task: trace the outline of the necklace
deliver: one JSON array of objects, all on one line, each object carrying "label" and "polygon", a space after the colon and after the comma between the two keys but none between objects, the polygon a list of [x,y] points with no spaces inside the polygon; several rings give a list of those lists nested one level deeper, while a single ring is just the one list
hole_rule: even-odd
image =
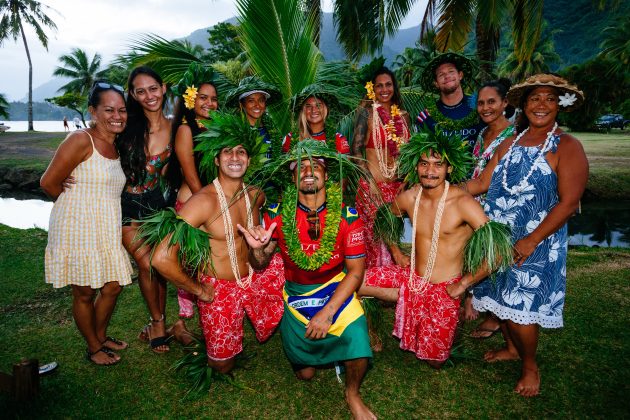
[{"label": "necklace", "polygon": [[331,257],[336,243],[340,225],[342,200],[341,188],[337,184],[329,183],[326,184],[326,190],[327,212],[325,217],[323,234],[319,242],[319,248],[311,255],[306,255],[302,249],[300,238],[300,233],[297,227],[297,188],[293,185],[286,188],[283,199],[282,218],[283,223],[282,230],[289,256],[294,263],[303,270],[312,271],[316,270],[329,261]]},{"label": "necklace", "polygon": [[423,187],[420,188],[416,198],[413,215],[412,242],[410,268],[409,287],[412,292],[421,293],[427,288],[431,278],[437,254],[441,221],[450,184],[446,180],[444,191],[440,199],[436,213],[434,223],[429,254],[424,274],[418,281],[414,281],[415,269],[415,242],[418,214]]},{"label": "necklace", "polygon": [[527,174],[521,181],[512,187],[507,186],[507,171],[514,145],[529,131],[529,127],[519,134],[514,140],[510,146],[504,158],[503,167],[502,185],[505,190],[512,195],[517,195],[526,189],[528,185],[528,180],[537,166],[536,164],[539,159],[544,158],[544,154],[548,151],[548,147],[554,133],[558,126],[557,121],[549,132],[548,132],[545,140],[537,155],[533,161]]},{"label": "necklace", "polygon": [[[398,161],[394,161],[392,165],[389,164],[389,155],[388,151],[389,145],[389,141],[393,143],[393,149],[398,150],[399,144],[408,139],[409,135],[408,129],[404,123],[396,125],[394,119],[403,120],[399,114],[393,117],[384,125],[381,116],[381,105],[374,103],[372,106],[372,136],[380,171],[386,178],[391,179],[396,176],[398,167]],[[381,135],[381,128],[385,133],[385,140]],[[392,136],[392,132],[395,137],[395,140]]]},{"label": "necklace", "polygon": [[[225,229],[228,252],[230,260],[230,264],[237,283],[239,287],[244,288],[250,285],[252,280],[253,272],[251,265],[247,263],[249,271],[247,279],[244,281],[241,279],[236,251],[234,235],[234,228],[232,222],[226,197],[218,178],[214,178],[213,183],[218,194]],[[248,194],[244,185],[242,185],[242,193],[243,191],[246,206],[247,216],[247,225],[248,229],[253,227],[253,218],[251,209],[251,205]]]}]

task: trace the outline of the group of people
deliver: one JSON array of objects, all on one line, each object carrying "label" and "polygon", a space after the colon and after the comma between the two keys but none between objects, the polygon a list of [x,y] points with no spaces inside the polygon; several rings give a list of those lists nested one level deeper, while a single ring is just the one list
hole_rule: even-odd
[{"label": "group of people", "polygon": [[[357,110],[352,142],[325,123],[335,99],[313,88],[295,96],[298,129],[275,144],[265,118],[266,106],[279,98],[276,90],[252,76],[226,94],[226,103],[240,109],[241,115],[220,112],[214,72],[194,63],[173,90],[178,97],[174,119],[164,116],[166,85],[152,69],[138,66],[129,75],[126,98],[122,87],[97,81],[89,94],[90,127],[67,135],[40,181],[45,192],[55,200],[46,251],[46,281],[55,287],[72,286],[74,319],[87,344],[86,359],[98,365],[116,364],[128,343],[106,333],[121,287],[131,283],[130,254],[138,267],[138,281],[151,319],[139,335],[155,353],[168,352],[171,335],[186,345],[193,337],[184,320],[192,317],[197,305],[210,367],[221,373],[229,372],[242,348],[244,314],[251,319],[258,341],[265,341],[279,328],[285,353],[298,379],[311,380],[319,367],[345,365],[346,400],[354,418],[376,418],[358,392],[373,352],[381,350],[378,336],[370,333],[359,297],[396,302],[394,333],[402,347],[438,369],[449,357],[460,315],[460,300],[472,295],[466,313],[470,319],[476,311],[488,311],[488,318],[476,333],[494,332],[493,321],[502,332],[507,345],[484,356],[489,361],[521,359],[523,369],[514,391],[524,396],[538,395],[541,382],[536,359],[539,326],[561,328],[566,278],[567,220],[576,210],[588,176],[588,164],[579,141],[557,128],[558,111],[570,111],[584,102],[583,92],[556,75],[539,74],[511,87],[503,81],[486,82],[475,95],[464,95],[463,82],[472,80],[472,67],[466,56],[445,52],[431,61],[423,72],[423,88],[440,96],[412,120],[404,109],[394,73],[384,67],[377,70],[366,84],[366,99]],[[178,287],[179,319],[168,328],[165,317],[168,282]],[[413,227],[410,256],[400,250],[401,216],[409,216]],[[266,202],[264,190],[272,184],[280,202]],[[516,126],[508,119],[510,104],[522,111]],[[348,185],[358,179],[357,195]]]}]

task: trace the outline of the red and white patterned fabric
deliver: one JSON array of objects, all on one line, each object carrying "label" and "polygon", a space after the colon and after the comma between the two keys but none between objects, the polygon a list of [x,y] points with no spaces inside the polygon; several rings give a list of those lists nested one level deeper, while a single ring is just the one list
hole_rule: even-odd
[{"label": "red and white patterned fabric", "polygon": [[[373,198],[370,194],[369,184],[364,180],[360,178],[355,204],[361,220],[362,220],[365,228],[366,252],[366,268],[386,266],[394,264],[394,262],[388,248],[384,242],[375,240],[373,233],[375,215],[378,209]],[[386,203],[390,203],[394,201],[401,185],[399,181],[391,182],[380,182],[376,184],[381,192],[382,200]]]},{"label": "red and white patterned fabric", "polygon": [[273,262],[267,270],[255,273],[251,283],[248,287],[242,288],[234,281],[216,279],[206,275],[200,275],[199,279],[201,283],[212,283],[215,289],[215,296],[213,301],[209,303],[198,301],[200,320],[206,343],[208,358],[212,360],[225,360],[233,358],[242,351],[243,331],[243,320],[246,312],[254,328],[258,341],[263,342],[271,336],[282,318],[283,310],[282,290],[284,277],[278,275],[278,260],[275,256]]},{"label": "red and white patterned fabric", "polygon": [[425,360],[445,361],[449,358],[458,322],[458,311],[460,304],[460,300],[451,298],[446,291],[446,286],[460,280],[460,276],[438,284],[429,284],[426,290],[421,294],[411,291],[408,287],[410,268],[405,268],[395,265],[385,267],[371,268],[367,270],[364,284],[370,286],[391,288],[400,287],[396,311],[393,335],[400,339],[400,349],[414,352],[417,358]]}]

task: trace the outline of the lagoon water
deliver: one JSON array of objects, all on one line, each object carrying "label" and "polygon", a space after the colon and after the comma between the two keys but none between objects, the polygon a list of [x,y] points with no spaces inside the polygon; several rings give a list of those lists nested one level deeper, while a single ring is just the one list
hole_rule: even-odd
[{"label": "lagoon water", "polygon": [[[52,132],[64,132],[63,122],[61,119],[56,121],[33,121],[35,131]],[[24,132],[28,130],[28,121],[0,121],[11,128],[7,132]],[[75,129],[72,119],[69,119],[68,123],[71,131]],[[88,123],[90,121],[85,121]]]},{"label": "lagoon water", "polygon": [[[630,202],[622,202],[604,206],[596,204],[584,205],[581,214],[569,219],[569,245],[578,245],[594,247],[630,247]],[[48,222],[53,203],[48,201],[38,200],[18,200],[11,198],[0,198],[0,224],[22,229],[37,227],[48,231]],[[406,217],[405,222],[405,232],[402,242],[411,243],[411,222]]]}]

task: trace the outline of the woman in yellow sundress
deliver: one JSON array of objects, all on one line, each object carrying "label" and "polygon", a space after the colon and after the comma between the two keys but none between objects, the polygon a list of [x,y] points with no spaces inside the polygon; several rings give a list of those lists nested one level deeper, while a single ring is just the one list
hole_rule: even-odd
[{"label": "woman in yellow sundress", "polygon": [[72,132],[60,145],[41,180],[41,187],[55,202],[51,213],[45,259],[46,282],[57,288],[71,285],[73,295],[73,316],[77,326],[87,343],[87,360],[98,365],[110,365],[119,362],[120,357],[116,352],[128,347],[127,343],[108,336],[106,331],[123,285],[131,284],[131,265],[121,241],[121,215],[120,196],[125,184],[125,178],[114,143],[115,138],[126,127],[127,113],[122,88],[105,82],[95,82],[88,97],[89,111],[92,117],[92,127]]}]

